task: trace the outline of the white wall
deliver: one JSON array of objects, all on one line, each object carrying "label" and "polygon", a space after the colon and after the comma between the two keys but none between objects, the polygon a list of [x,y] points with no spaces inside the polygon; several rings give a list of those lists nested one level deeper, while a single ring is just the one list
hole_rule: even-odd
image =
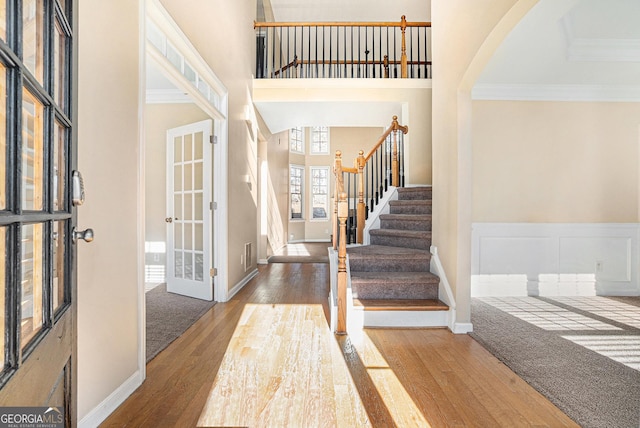
[{"label": "white wall", "polygon": [[93,243],[78,242],[78,420],[88,418],[99,422],[105,410],[99,407],[104,400],[124,385],[134,389],[142,379],[138,359],[139,340],[138,283],[141,274],[138,264],[139,235],[138,220],[142,212],[139,184],[139,131],[141,112],[139,102],[139,6],[137,1],[117,1],[83,0],[79,5],[79,18],[77,38],[79,44],[78,109],[78,167],[83,173],[86,192],[86,203],[78,209],[78,223],[81,228],[92,227],[96,233]]},{"label": "white wall", "polygon": [[251,243],[253,247],[253,257],[249,264],[253,270],[257,265],[257,243],[258,187],[257,182],[259,175],[257,162],[258,150],[257,135],[252,135],[245,119],[245,107],[252,108],[252,76],[255,58],[255,33],[253,29],[253,23],[256,13],[256,0],[233,2],[222,0],[200,0],[192,1],[187,8],[183,0],[161,0],[162,4],[189,39],[193,45],[228,90],[228,206],[219,208],[228,210],[228,267],[228,289],[232,289],[248,275],[240,261],[245,252],[245,243]]},{"label": "white wall", "polygon": [[432,2],[431,9],[432,21],[444,25],[433,25],[432,40],[434,71],[433,76],[433,182],[434,188],[433,243],[438,249],[441,261],[457,302],[457,323],[464,326],[461,330],[471,328],[470,319],[472,191],[472,132],[471,89],[478,76],[501,41],[537,0],[488,0],[480,2],[473,0],[452,0],[444,2]]},{"label": "white wall", "polygon": [[638,221],[640,144],[640,103],[498,101],[473,101],[473,222],[624,223]]}]

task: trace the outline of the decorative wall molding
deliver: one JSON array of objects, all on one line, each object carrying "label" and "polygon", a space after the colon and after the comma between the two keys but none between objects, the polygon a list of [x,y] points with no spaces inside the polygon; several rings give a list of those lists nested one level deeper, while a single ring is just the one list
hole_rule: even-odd
[{"label": "decorative wall molding", "polygon": [[474,223],[472,230],[472,296],[497,295],[640,295],[639,275],[640,255],[640,224],[633,223],[627,224],[602,223],[592,224],[507,223]]},{"label": "decorative wall molding", "polygon": [[472,100],[503,100],[526,101],[566,101],[589,102],[640,102],[640,85],[603,85],[559,84],[499,84],[477,83],[472,90]]}]

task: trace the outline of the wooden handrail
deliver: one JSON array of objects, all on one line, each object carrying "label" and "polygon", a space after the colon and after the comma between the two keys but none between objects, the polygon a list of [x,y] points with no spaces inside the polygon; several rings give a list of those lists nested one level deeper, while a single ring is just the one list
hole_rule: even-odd
[{"label": "wooden handrail", "polygon": [[364,227],[366,216],[364,170],[367,162],[386,140],[392,132],[395,132],[393,140],[391,170],[393,186],[399,186],[398,144],[396,132],[400,131],[404,134],[408,133],[408,127],[398,124],[397,116],[393,116],[392,123],[365,157],[364,151],[360,150],[352,168],[343,166],[342,157],[342,152],[337,150],[334,163],[335,189],[334,193],[335,197],[333,231],[333,248],[337,251],[338,257],[337,302],[338,306],[336,334],[346,334],[346,293],[347,285],[346,266],[347,220],[350,215],[348,201],[348,196],[345,192],[343,173],[358,174],[358,187],[356,217],[357,221],[356,236],[356,241],[362,244],[364,237]]},{"label": "wooden handrail", "polygon": [[404,134],[408,134],[408,126],[403,126],[399,124],[397,120],[397,116],[394,115],[390,127],[382,135],[372,149],[368,152],[366,156],[364,156],[365,162],[369,160],[371,157],[385,141],[388,136],[389,136],[391,132],[400,130]]},{"label": "wooden handrail", "polygon": [[261,28],[286,27],[340,27],[344,26],[353,27],[414,27],[432,27],[431,22],[408,22],[405,18],[404,22],[337,22],[339,21],[333,22],[260,22],[254,21],[254,29]]}]

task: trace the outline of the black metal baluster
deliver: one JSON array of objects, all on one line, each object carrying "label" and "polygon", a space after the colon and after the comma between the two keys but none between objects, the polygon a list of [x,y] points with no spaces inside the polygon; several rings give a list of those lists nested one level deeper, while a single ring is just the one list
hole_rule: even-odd
[{"label": "black metal baluster", "polygon": [[394,54],[393,59],[394,57],[394,63],[393,72],[394,76],[392,77],[396,78],[398,77],[397,72],[397,34],[398,30],[397,27],[394,27]]},{"label": "black metal baluster", "polygon": [[410,51],[411,71],[411,76],[412,78],[415,77],[414,74],[413,53],[414,49],[413,42],[413,27],[411,27],[410,30]]},{"label": "black metal baluster", "polygon": [[361,27],[358,27],[358,63],[357,72],[358,70],[357,77],[360,78],[361,76],[361,35],[362,31]]},{"label": "black metal baluster", "polygon": [[385,139],[384,158],[384,171],[385,175],[384,184],[384,190],[382,194],[387,191],[390,184],[389,181],[389,153],[390,155],[389,145],[390,141],[388,136],[386,141]]},{"label": "black metal baluster", "polygon": [[306,77],[310,78],[311,76],[312,78],[311,71],[311,57],[312,59],[311,52],[311,27],[308,27],[308,50],[307,69],[307,73]]},{"label": "black metal baluster", "polygon": [[385,55],[382,55],[382,27],[378,28],[378,61],[379,59],[378,66],[378,74],[380,77],[384,77],[384,64],[382,64],[382,59]]},{"label": "black metal baluster", "polygon": [[365,26],[365,78],[369,78],[368,58],[369,51],[368,46],[368,26]]},{"label": "black metal baluster", "polygon": [[347,78],[347,45],[346,41],[347,39],[347,29],[346,25],[343,29],[343,33],[344,49],[343,51],[344,55],[344,78]]},{"label": "black metal baluster", "polygon": [[384,156],[383,155],[384,148],[383,146],[378,148],[379,166],[378,181],[379,189],[376,195],[376,206],[379,202],[380,198],[381,198],[384,191],[384,180],[383,170],[384,172],[383,165],[383,160]]},{"label": "black metal baluster", "polygon": [[329,62],[328,67],[329,65],[328,73],[328,77],[331,78],[332,76],[332,68],[331,64],[332,58],[332,28],[333,27],[329,26]]},{"label": "black metal baluster", "polygon": [[315,60],[316,70],[315,77],[317,78],[319,77],[318,60],[318,28],[316,25],[315,30]]}]

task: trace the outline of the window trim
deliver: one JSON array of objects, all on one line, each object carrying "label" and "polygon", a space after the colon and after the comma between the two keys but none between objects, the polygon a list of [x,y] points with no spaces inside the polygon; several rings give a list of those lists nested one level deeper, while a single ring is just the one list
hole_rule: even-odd
[{"label": "window trim", "polygon": [[[331,151],[330,136],[330,127],[326,126],[315,126],[311,128],[310,135],[310,154],[316,156],[323,156],[330,155]],[[322,151],[314,151],[314,135],[319,132],[324,132],[323,129],[326,129],[326,133],[327,139],[326,138],[327,148],[326,152]]]},{"label": "window trim", "polygon": [[[305,153],[305,136],[306,132],[304,127],[298,126],[299,127],[294,127],[289,130],[289,152],[291,153],[304,155]],[[292,142],[294,141],[292,137],[293,131],[299,129],[300,131],[301,138],[300,139],[301,150],[299,151],[292,148]]]},{"label": "window trim", "polygon": [[[330,166],[311,166],[310,169],[309,192],[310,197],[309,212],[309,220],[316,222],[326,222],[330,220],[330,197],[329,199],[330,191],[330,181],[331,177],[330,172]],[[314,185],[313,180],[314,176],[313,175],[313,170],[322,170],[326,171],[326,176],[327,180],[325,197],[326,201],[326,216],[321,218],[315,218],[313,214],[314,207],[313,202],[313,198],[317,195],[313,190]]]},{"label": "window trim", "polygon": [[[297,222],[300,221],[306,221],[304,214],[305,212],[305,195],[306,169],[304,165],[290,164],[289,167],[289,210],[289,221]],[[300,188],[300,218],[294,218],[292,208],[292,197],[291,186],[292,172],[293,168],[301,170],[300,179],[301,179]]]}]

